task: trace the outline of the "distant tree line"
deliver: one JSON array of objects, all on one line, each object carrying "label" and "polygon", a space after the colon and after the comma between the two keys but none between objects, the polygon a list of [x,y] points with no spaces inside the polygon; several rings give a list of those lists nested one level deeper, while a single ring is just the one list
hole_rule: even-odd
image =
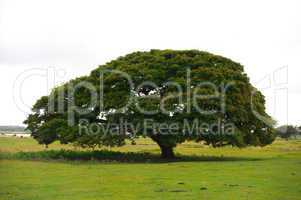
[{"label": "distant tree line", "polygon": [[27,132],[29,131],[25,131],[25,127],[21,126],[0,126],[0,132]]},{"label": "distant tree line", "polygon": [[288,125],[284,125],[279,127],[276,129],[277,136],[284,139],[288,140],[290,138],[295,138],[295,139],[301,136],[301,126],[297,127],[299,126]]}]

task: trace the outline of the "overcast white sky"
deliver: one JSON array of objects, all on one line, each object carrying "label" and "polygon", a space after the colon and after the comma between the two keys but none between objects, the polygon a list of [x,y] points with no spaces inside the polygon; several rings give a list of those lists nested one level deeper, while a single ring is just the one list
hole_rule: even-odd
[{"label": "overcast white sky", "polygon": [[[181,0],[153,0],[149,1],[141,0],[73,1],[42,0],[0,0],[0,88],[1,92],[0,109],[0,125],[21,125],[30,109],[21,105],[17,106],[13,97],[13,87],[15,79],[23,72],[32,68],[54,70],[58,74],[56,82],[66,81],[74,77],[87,74],[99,65],[117,57],[133,51],[155,49],[195,49],[204,50],[228,57],[243,64],[253,84],[258,85],[266,96],[268,112],[281,124],[291,123],[301,125],[301,57],[301,0],[285,0],[281,1],[273,0],[258,1],[252,0],[245,1],[237,0],[220,1],[214,0]],[[24,82],[21,93],[24,99],[24,103],[31,106],[39,96],[47,94],[47,84],[44,77],[38,76],[33,76]],[[36,69],[35,73],[45,73]]]}]

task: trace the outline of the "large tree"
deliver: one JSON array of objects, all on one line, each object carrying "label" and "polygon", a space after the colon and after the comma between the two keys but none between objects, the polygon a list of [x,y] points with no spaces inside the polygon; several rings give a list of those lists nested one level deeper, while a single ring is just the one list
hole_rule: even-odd
[{"label": "large tree", "polygon": [[[247,75],[240,64],[224,57],[197,50],[185,50],[181,51],[169,50],[152,50],[148,52],[135,52],[119,58],[99,67],[91,72],[89,76],[80,77],[54,89],[50,95],[40,98],[33,107],[33,112],[25,122],[33,137],[43,144],[49,144],[56,140],[66,143],[77,143],[84,147],[107,146],[119,146],[124,145],[127,139],[133,140],[139,136],[149,137],[160,146],[162,158],[174,158],[173,148],[178,144],[188,140],[200,142],[216,147],[227,145],[242,147],[250,145],[263,146],[271,143],[275,137],[272,118],[265,112],[265,103],[264,96],[252,86]],[[115,124],[124,124],[128,125],[115,127],[115,132],[108,134],[103,127],[111,127]],[[83,125],[90,128],[83,131]],[[228,125],[231,129],[225,131]],[[99,94],[93,96],[93,92]]]}]

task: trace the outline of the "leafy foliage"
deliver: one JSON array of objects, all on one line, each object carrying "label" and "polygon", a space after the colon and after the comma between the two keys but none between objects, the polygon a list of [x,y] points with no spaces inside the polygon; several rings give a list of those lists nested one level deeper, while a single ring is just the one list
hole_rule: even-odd
[{"label": "leafy foliage", "polygon": [[[274,129],[256,116],[253,111],[273,124],[273,120],[265,111],[265,103],[264,96],[251,85],[248,77],[243,70],[243,66],[226,58],[201,51],[193,50],[180,51],[170,50],[152,50],[148,52],[135,52],[119,58],[99,67],[91,72],[89,76],[80,77],[54,89],[50,95],[39,99],[33,107],[33,112],[25,122],[33,137],[43,144],[49,144],[56,140],[66,143],[76,143],[83,147],[108,146],[119,146],[124,145],[127,138],[133,140],[140,135],[152,138],[160,146],[163,157],[173,157],[172,149],[178,144],[188,140],[204,142],[215,147],[227,145],[242,147],[249,145],[263,146],[271,143],[275,139]],[[135,131],[132,127],[122,131],[118,134],[105,134],[102,129],[98,134],[79,134],[80,119],[85,119],[89,124],[94,123],[104,127],[108,125],[125,121],[134,125]],[[220,123],[222,128],[228,123],[235,124],[235,131],[231,134],[213,134],[206,129],[200,134],[197,129],[188,132],[184,122],[193,124],[195,119],[208,124]],[[159,132],[158,127],[149,127],[141,126],[147,119],[155,123],[170,125],[174,123],[178,124],[177,134]],[[87,83],[95,87],[98,94],[103,93],[101,97],[97,96],[97,104],[89,105],[92,99],[89,90],[83,86],[75,90],[75,85],[82,82]],[[127,73],[135,87],[131,87],[127,78],[117,73],[109,73],[113,70]],[[72,107],[91,110],[87,113],[78,112]],[[70,112],[74,113],[72,126],[68,125]],[[215,110],[214,114],[201,114],[198,110],[209,111]],[[193,98],[197,95],[200,96],[209,95],[217,98]],[[224,97],[224,102],[219,101]],[[224,111],[221,105],[225,105]],[[206,85],[201,83],[211,83]]]}]

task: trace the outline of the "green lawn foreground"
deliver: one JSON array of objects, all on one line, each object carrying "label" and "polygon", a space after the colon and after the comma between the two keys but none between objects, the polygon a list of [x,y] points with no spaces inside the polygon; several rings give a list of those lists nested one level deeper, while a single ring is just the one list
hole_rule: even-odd
[{"label": "green lawn foreground", "polygon": [[[201,199],[208,200],[239,199],[254,200],[258,199],[273,200],[301,200],[301,141],[292,140],[288,141],[278,140],[273,144],[263,148],[257,148],[253,147],[242,149],[227,147],[215,149],[195,143],[187,143],[177,146],[176,151],[179,156],[196,156],[205,159],[198,161],[156,162],[130,163],[87,161],[40,160],[28,160],[6,159],[0,160],[0,200],[75,200],[124,199]],[[43,151],[44,147],[39,145],[32,139],[8,138],[0,137],[0,154],[11,153],[22,151]],[[123,147],[109,149],[113,151],[132,152],[149,152],[156,155],[160,153],[158,147],[149,140],[142,139],[135,145],[127,145]],[[64,148],[74,150],[72,146],[63,146],[57,143],[49,146],[51,150]],[[210,160],[211,155],[220,159]]]}]

